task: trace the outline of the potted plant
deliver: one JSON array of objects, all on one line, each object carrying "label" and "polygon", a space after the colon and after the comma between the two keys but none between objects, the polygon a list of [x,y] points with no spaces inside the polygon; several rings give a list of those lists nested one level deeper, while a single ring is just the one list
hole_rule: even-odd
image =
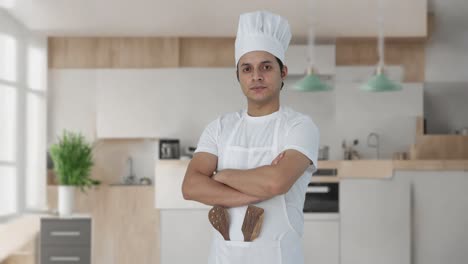
[{"label": "potted plant", "polygon": [[90,176],[91,169],[93,165],[92,146],[85,140],[84,136],[79,133],[70,132],[65,130],[60,138],[58,138],[58,143],[54,144],[50,147],[50,155],[54,164],[54,168],[59,185],[58,206],[59,216],[68,216],[72,214],[73,209],[75,188],[78,188],[84,192],[86,188],[96,185],[100,185],[100,181],[91,179]]}]

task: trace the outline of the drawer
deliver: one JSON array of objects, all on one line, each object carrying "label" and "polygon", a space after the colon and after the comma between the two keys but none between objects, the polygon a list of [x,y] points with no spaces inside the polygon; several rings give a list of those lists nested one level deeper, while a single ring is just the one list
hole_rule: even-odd
[{"label": "drawer", "polygon": [[65,245],[91,245],[91,219],[41,219],[41,245],[54,245],[58,246]]},{"label": "drawer", "polygon": [[91,264],[91,254],[89,246],[82,247],[58,246],[57,247],[53,246],[46,246],[42,245],[40,260],[41,258],[41,264]]}]

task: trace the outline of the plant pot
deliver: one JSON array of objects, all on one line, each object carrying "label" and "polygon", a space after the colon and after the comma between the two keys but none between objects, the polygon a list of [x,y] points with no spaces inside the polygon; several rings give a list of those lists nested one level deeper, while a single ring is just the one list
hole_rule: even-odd
[{"label": "plant pot", "polygon": [[59,216],[71,216],[73,212],[74,201],[74,197],[75,187],[73,186],[60,185],[58,191],[58,208]]}]

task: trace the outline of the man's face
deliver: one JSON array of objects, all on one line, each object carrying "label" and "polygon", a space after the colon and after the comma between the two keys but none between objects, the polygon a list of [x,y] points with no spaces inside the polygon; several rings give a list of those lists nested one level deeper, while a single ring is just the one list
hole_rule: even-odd
[{"label": "man's face", "polygon": [[238,65],[239,82],[240,82],[242,90],[250,103],[260,104],[263,105],[278,99],[283,79],[287,76],[287,69],[285,65],[282,72],[280,66],[275,57],[270,53],[263,51],[253,51],[245,54],[240,59]]}]

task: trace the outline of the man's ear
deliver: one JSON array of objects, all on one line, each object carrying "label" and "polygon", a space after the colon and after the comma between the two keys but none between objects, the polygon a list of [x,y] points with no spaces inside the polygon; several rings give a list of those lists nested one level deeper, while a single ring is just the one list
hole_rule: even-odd
[{"label": "man's ear", "polygon": [[281,73],[281,76],[283,79],[286,78],[286,77],[288,73],[288,69],[286,65],[285,66],[284,64],[283,69]]}]

